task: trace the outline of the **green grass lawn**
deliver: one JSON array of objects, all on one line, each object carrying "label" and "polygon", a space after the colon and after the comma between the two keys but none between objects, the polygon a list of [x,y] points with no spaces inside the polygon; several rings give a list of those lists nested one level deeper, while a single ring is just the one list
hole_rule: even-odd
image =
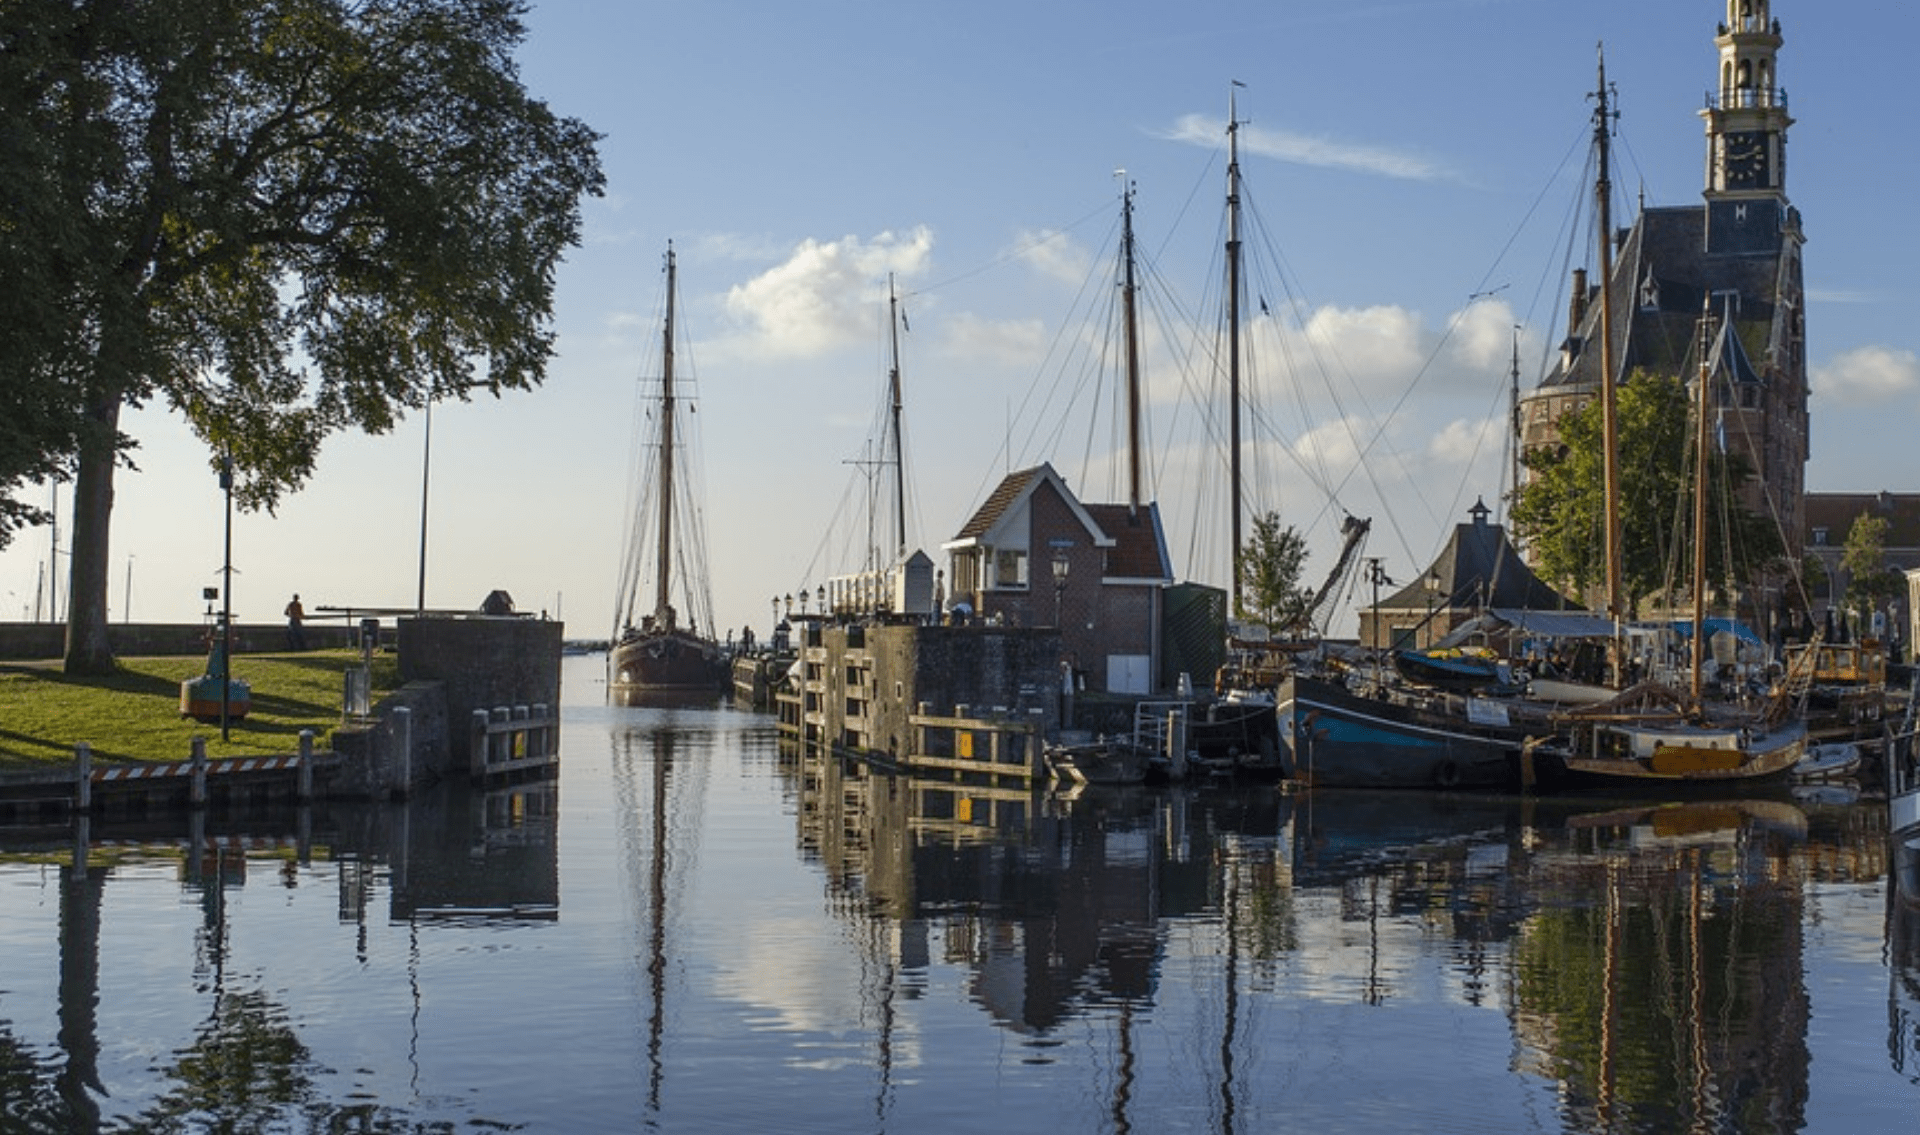
[{"label": "green grass lawn", "polygon": [[[209,757],[279,755],[297,752],[299,731],[313,729],[317,747],[325,747],[331,730],[341,724],[345,671],[362,660],[356,649],[280,654],[247,654],[236,657],[232,675],[250,684],[250,713],[229,723],[229,740],[222,741],[220,727],[180,716],[180,682],[205,674],[205,657],[122,658],[118,672],[106,677],[69,678],[53,663],[0,663],[0,769],[70,763],[77,743],[88,743],[99,761],[180,760],[190,755],[192,737],[206,737]],[[398,661],[394,655],[374,655],[372,683],[374,700],[398,686]]]}]

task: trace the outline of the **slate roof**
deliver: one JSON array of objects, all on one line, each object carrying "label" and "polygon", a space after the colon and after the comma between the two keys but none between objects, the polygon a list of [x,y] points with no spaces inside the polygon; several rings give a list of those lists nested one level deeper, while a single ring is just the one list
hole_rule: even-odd
[{"label": "slate roof", "polygon": [[1585,608],[1558,593],[1535,575],[1511,545],[1501,525],[1487,523],[1484,503],[1475,505],[1473,522],[1457,525],[1449,544],[1417,579],[1378,604],[1380,609],[1423,610],[1437,605],[1454,608],[1491,607],[1578,611]]},{"label": "slate roof", "polygon": [[[1736,380],[1757,382],[1761,379],[1750,359],[1764,355],[1775,321],[1783,254],[1794,236],[1783,236],[1780,252],[1764,255],[1719,255],[1705,252],[1707,208],[1703,205],[1644,209],[1616,247],[1611,293],[1614,317],[1613,359],[1617,375],[1629,375],[1636,369],[1679,376],[1693,355],[1701,311],[1710,302],[1718,315],[1731,299],[1738,344]],[[1569,330],[1570,339],[1577,348],[1570,367],[1563,358],[1540,385],[1596,387],[1601,363],[1599,344],[1601,305],[1598,285],[1591,286],[1579,327]]]}]

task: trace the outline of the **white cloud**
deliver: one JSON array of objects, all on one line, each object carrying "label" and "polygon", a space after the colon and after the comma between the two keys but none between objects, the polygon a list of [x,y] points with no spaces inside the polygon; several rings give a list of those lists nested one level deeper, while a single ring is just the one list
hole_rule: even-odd
[{"label": "white cloud", "polygon": [[875,333],[874,303],[885,294],[887,276],[911,277],[923,272],[929,263],[933,242],[932,230],[922,225],[905,234],[883,233],[866,242],[852,235],[835,241],[804,240],[782,263],[729,290],[725,301],[728,312],[751,327],[751,341],[736,345],[759,357],[814,357],[852,343],[872,340]]},{"label": "white cloud", "polygon": [[1826,365],[1814,368],[1809,382],[1815,395],[1842,405],[1872,405],[1910,397],[1920,390],[1920,357],[1912,351],[1873,346],[1859,348],[1843,353]]},{"label": "white cloud", "polygon": [[1020,231],[1009,255],[1023,259],[1046,279],[1077,287],[1085,281],[1091,270],[1091,253],[1086,247],[1066,233],[1049,230]]},{"label": "white cloud", "polygon": [[[1404,180],[1435,181],[1452,177],[1449,171],[1430,160],[1414,153],[1244,125],[1239,133],[1242,152],[1313,167],[1345,170]],[[1212,148],[1219,146],[1226,130],[1223,121],[1192,113],[1181,118],[1172,129],[1162,135],[1168,139]]]},{"label": "white cloud", "polygon": [[994,365],[1018,369],[1032,369],[1044,359],[1047,346],[1047,333],[1044,323],[1037,319],[995,321],[970,313],[957,313],[941,321],[940,344],[943,351],[961,359],[984,359]]}]

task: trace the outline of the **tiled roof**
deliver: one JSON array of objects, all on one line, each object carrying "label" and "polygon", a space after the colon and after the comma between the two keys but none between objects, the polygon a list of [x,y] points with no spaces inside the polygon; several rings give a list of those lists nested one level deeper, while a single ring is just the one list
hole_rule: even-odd
[{"label": "tiled roof", "polygon": [[1807,545],[1814,548],[1813,534],[1815,529],[1827,529],[1827,547],[1843,548],[1854,521],[1863,514],[1884,517],[1890,524],[1884,547],[1890,550],[1900,548],[1920,548],[1920,494],[1904,493],[1808,493],[1804,499]]},{"label": "tiled roof", "polygon": [[956,540],[976,539],[988,533],[1014,503],[1019,500],[1033,482],[1051,471],[1050,465],[1043,464],[1007,475],[958,533]]},{"label": "tiled roof", "polygon": [[1149,504],[1135,510],[1124,504],[1083,504],[1083,508],[1092,516],[1106,535],[1113,539],[1114,545],[1107,553],[1106,575],[1110,578],[1172,580],[1170,561],[1165,554],[1156,506]]}]

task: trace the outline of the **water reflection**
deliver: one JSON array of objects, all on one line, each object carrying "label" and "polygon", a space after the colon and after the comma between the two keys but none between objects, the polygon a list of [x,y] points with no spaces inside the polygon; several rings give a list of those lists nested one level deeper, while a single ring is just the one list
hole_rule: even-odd
[{"label": "water reflection", "polygon": [[[328,1100],[320,1082],[330,1071],[315,1062],[294,1025],[295,1013],[251,974],[230,975],[230,897],[264,877],[291,891],[316,857],[336,863],[339,921],[359,925],[358,960],[367,962],[365,925],[376,879],[385,879],[390,921],[552,921],[559,906],[555,784],[542,782],[484,794],[458,787],[419,796],[411,805],[301,807],[110,825],[82,816],[57,849],[42,831],[0,841],[0,858],[57,862],[59,973],[55,1046],[46,1052],[14,1035],[11,1022],[0,1017],[0,1130],[90,1132],[254,1131],[283,1128],[295,1115],[314,1130],[411,1130],[404,1112],[366,1099]],[[207,1007],[188,1040],[149,1069],[156,1079],[149,1102],[135,1113],[103,1119],[103,1102],[112,1098],[101,1077],[102,936],[139,936],[138,908],[110,923],[105,900],[109,886],[124,871],[150,877],[153,865],[173,863],[179,891],[196,913],[191,955],[192,989]]]},{"label": "water reflection", "polygon": [[[1817,824],[1795,803],[1774,799],[1638,804],[1405,794],[1086,789],[1071,797],[889,776],[831,757],[790,751],[786,769],[800,795],[799,840],[828,874],[842,918],[886,920],[898,929],[891,965],[910,971],[928,966],[930,940],[945,944],[939,960],[969,969],[968,995],[997,1022],[1026,1036],[1037,1061],[1074,1017],[1107,1015],[1119,1033],[1110,1107],[1120,1127],[1134,1095],[1131,1021],[1152,1008],[1169,953],[1201,924],[1216,941],[1219,1016],[1212,1042],[1216,1127],[1231,1130],[1247,1089],[1237,1069],[1262,1055],[1237,1034],[1240,1013],[1255,998],[1313,995],[1316,983],[1370,1005],[1415,1000],[1407,937],[1389,927],[1416,923],[1426,943],[1442,942],[1463,1001],[1505,1007],[1516,1070],[1548,1083],[1569,1131],[1800,1130],[1807,1117],[1810,1016],[1802,953],[1808,876],[1878,879],[1886,866],[1872,851],[1872,809],[1839,809]],[[1915,914],[1900,905],[1895,965],[1896,1065],[1914,1063]]]}]

